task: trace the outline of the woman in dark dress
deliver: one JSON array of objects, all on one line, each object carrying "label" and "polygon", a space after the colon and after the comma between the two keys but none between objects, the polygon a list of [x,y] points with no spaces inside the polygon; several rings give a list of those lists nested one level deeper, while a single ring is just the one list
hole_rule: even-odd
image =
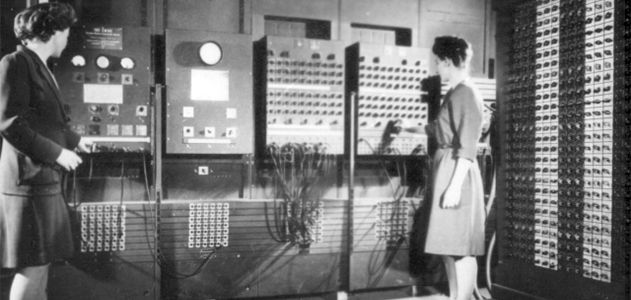
[{"label": "woman in dark dress", "polygon": [[[450,299],[459,300],[469,300],[473,293],[477,276],[477,261],[475,256],[484,255],[484,234],[485,214],[483,188],[480,170],[476,162],[477,144],[482,131],[483,117],[483,103],[478,91],[469,79],[469,65],[473,54],[470,45],[461,38],[449,36],[436,37],[432,50],[435,56],[436,67],[442,82],[451,87],[444,97],[437,119],[424,129],[436,139],[438,148],[432,159],[432,203],[425,248],[425,252],[442,256],[449,280]],[[419,132],[420,128],[407,128],[403,125],[406,131]]]},{"label": "woman in dark dress", "polygon": [[16,36],[22,43],[16,51],[2,58],[0,62],[0,134],[3,140],[0,158],[0,267],[14,269],[16,272],[11,286],[10,299],[47,299],[46,290],[50,263],[71,256],[73,249],[68,212],[62,194],[62,172],[74,170],[83,160],[72,150],[88,151],[89,147],[67,125],[68,119],[64,111],[56,80],[45,62],[51,57],[59,57],[67,44],[70,26],[76,21],[75,13],[72,7],[63,3],[44,3],[29,7],[15,16],[14,29]]}]

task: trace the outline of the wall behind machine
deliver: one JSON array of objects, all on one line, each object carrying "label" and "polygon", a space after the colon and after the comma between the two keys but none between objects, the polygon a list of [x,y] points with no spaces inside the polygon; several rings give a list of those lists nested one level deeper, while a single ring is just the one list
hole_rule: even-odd
[{"label": "wall behind machine", "polygon": [[202,30],[207,31],[234,33],[239,33],[239,29],[240,13],[239,8],[244,6],[244,1],[200,1],[178,0],[164,0],[164,4],[166,20],[165,24],[167,28],[174,29]]},{"label": "wall behind machine", "polygon": [[457,35],[464,38],[472,44],[474,53],[474,57],[472,63],[472,70],[473,74],[487,74],[488,59],[493,58],[491,51],[495,48],[494,38],[490,37],[488,32],[491,26],[487,17],[490,6],[486,0],[462,1],[458,0],[449,0],[445,1],[420,1],[421,6],[419,11],[421,22],[419,25],[419,47],[431,47],[435,36],[444,35]]},{"label": "wall behind machine", "polygon": [[[401,0],[385,2],[374,0],[365,1],[353,0],[326,0],[316,1],[300,0],[288,2],[283,0],[214,0],[210,1],[158,0],[154,1],[140,0],[125,1],[121,0],[94,1],[64,0],[74,6],[79,14],[94,22],[107,22],[113,25],[153,27],[154,32],[159,34],[166,28],[214,31],[221,32],[252,34],[252,40],[258,40],[264,36],[264,16],[278,16],[331,21],[331,40],[351,40],[350,24],[355,23],[408,28],[412,28],[412,46],[430,47],[435,36],[442,34],[458,34],[474,44],[474,75],[488,74],[488,59],[495,59],[494,23],[489,0],[468,1],[464,0],[435,1],[419,0]],[[12,19],[16,12],[26,6],[26,0],[16,0],[11,3],[2,3],[2,37],[1,50],[3,55],[14,50],[11,39],[13,34]]]},{"label": "wall behind machine", "polygon": [[328,21],[331,25],[331,32],[330,36],[332,40],[352,41],[351,24],[364,24],[412,29],[412,47],[431,47],[435,36],[449,34],[461,36],[471,42],[474,48],[473,76],[489,75],[489,60],[495,58],[494,28],[493,15],[488,0],[476,0],[472,1],[460,0],[439,1],[417,0],[399,0],[386,2],[375,0],[323,0],[317,1],[295,0],[290,3],[284,0],[220,0],[192,2],[185,0],[159,0],[165,2],[166,27],[171,28],[252,34],[252,40],[258,40],[265,35],[264,25],[266,16],[277,16]]},{"label": "wall behind machine", "polygon": [[[445,34],[455,34],[463,37],[473,43],[475,54],[473,64],[474,76],[489,75],[489,60],[495,58],[494,25],[494,17],[488,0],[459,0],[439,1],[417,0],[399,0],[386,2],[375,0],[322,0],[318,1],[296,0],[290,2],[282,0],[223,0],[201,1],[173,0],[133,0],[129,1],[117,0],[92,1],[70,0],[61,0],[73,5],[84,22],[88,20],[95,23],[107,22],[108,25],[152,27],[154,33],[161,34],[165,28],[213,31],[219,32],[251,34],[253,40],[258,40],[265,34],[264,30],[265,16],[276,16],[322,20],[331,22],[331,40],[351,41],[351,24],[356,23],[380,26],[388,26],[412,29],[412,46],[423,47],[431,47],[435,36]],[[12,19],[16,12],[26,6],[26,0],[14,0],[13,4],[3,1],[2,18],[2,35],[1,50],[3,55],[13,51],[12,30]],[[11,8],[21,7],[12,12]]]}]

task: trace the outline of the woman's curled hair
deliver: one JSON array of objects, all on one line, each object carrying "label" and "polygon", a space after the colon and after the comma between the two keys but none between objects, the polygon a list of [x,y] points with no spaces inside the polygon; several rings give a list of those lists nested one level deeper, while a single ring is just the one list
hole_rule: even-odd
[{"label": "woman's curled hair", "polygon": [[461,38],[453,36],[441,36],[435,38],[434,46],[432,47],[432,51],[439,59],[444,60],[447,58],[452,60],[453,64],[457,67],[463,67],[467,66],[473,56],[473,52],[471,48],[469,43],[465,40]]},{"label": "woman's curled hair", "polygon": [[22,41],[37,38],[46,43],[56,31],[62,31],[72,26],[77,20],[74,9],[69,4],[65,3],[52,2],[39,4],[29,7],[17,14],[14,20],[14,31],[16,38]]}]

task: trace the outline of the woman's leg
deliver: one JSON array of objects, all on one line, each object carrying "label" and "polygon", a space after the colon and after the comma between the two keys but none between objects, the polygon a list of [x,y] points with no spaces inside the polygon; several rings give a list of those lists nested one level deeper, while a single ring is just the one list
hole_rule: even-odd
[{"label": "woman's leg", "polygon": [[11,288],[9,300],[47,300],[46,288],[47,289],[48,276],[50,264],[45,265],[39,266],[26,267],[17,272],[14,277]]},{"label": "woman's leg", "polygon": [[457,281],[457,300],[470,300],[473,294],[473,291],[476,283],[478,267],[476,258],[473,256],[467,256],[455,261],[455,269]]},{"label": "woman's leg", "polygon": [[449,289],[449,298],[455,300],[457,295],[458,287],[457,277],[454,258],[450,256],[442,256],[443,261],[448,279]]}]

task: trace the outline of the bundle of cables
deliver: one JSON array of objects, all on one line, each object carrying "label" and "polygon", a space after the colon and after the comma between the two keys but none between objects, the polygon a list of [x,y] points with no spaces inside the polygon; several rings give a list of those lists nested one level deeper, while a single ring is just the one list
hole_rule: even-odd
[{"label": "bundle of cables", "polygon": [[283,241],[288,241],[305,247],[314,241],[314,225],[319,217],[320,197],[316,188],[318,181],[328,173],[334,161],[334,156],[326,153],[326,147],[321,144],[308,144],[288,143],[281,146],[274,144],[269,145],[267,149],[273,163],[276,185],[279,189],[277,194],[282,200],[282,214],[275,217],[283,219],[282,225],[277,230]]}]

